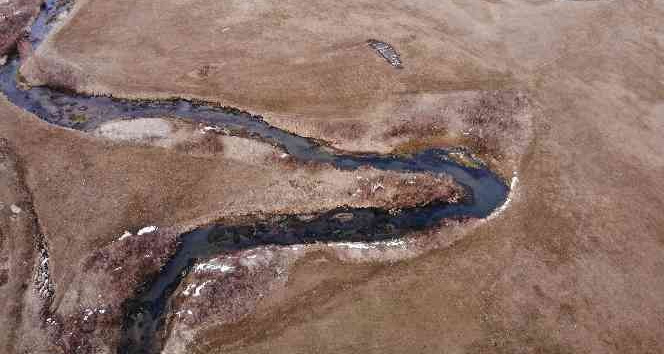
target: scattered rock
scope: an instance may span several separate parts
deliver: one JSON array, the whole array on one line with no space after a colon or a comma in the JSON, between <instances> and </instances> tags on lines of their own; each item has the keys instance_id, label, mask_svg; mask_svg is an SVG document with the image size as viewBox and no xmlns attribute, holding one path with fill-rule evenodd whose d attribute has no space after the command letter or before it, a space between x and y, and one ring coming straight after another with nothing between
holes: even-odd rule
<instances>
[{"instance_id":1,"label":"scattered rock","mask_svg":"<svg viewBox=\"0 0 664 354\"><path fill-rule=\"evenodd\" d=\"M386 60L395 68L403 68L402 62L398 53L394 47L387 43L373 39L367 41L369 46L373 49Z\"/></svg>"}]
</instances>

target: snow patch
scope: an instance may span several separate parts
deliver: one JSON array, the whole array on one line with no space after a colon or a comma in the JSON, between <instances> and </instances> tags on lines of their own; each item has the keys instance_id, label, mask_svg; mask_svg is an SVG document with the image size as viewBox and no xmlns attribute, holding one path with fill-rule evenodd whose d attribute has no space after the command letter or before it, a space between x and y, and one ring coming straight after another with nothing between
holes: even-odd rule
<instances>
[{"instance_id":1,"label":"snow patch","mask_svg":"<svg viewBox=\"0 0 664 354\"><path fill-rule=\"evenodd\" d=\"M514 174L511 180L510 187L510 191L508 196L503 204L498 208L490 215L485 219L487 220L491 220L498 216L499 215L506 210L511 202L518 184L519 180L516 172L514 172Z\"/></svg>"},{"instance_id":2,"label":"snow patch","mask_svg":"<svg viewBox=\"0 0 664 354\"><path fill-rule=\"evenodd\" d=\"M203 272L216 271L225 272L223 273L234 271L235 267L230 265L218 263L215 259L211 261L206 263L202 263L195 266L194 271L197 272Z\"/></svg>"},{"instance_id":3,"label":"snow patch","mask_svg":"<svg viewBox=\"0 0 664 354\"><path fill-rule=\"evenodd\" d=\"M22 209L16 205L15 204L11 204L10 207L11 212L15 214L18 214L22 212Z\"/></svg>"},{"instance_id":4,"label":"snow patch","mask_svg":"<svg viewBox=\"0 0 664 354\"><path fill-rule=\"evenodd\" d=\"M90 316L94 314L96 312L93 310L88 308L84 310L84 314L83 321L87 321L89 317Z\"/></svg>"},{"instance_id":5,"label":"snow patch","mask_svg":"<svg viewBox=\"0 0 664 354\"><path fill-rule=\"evenodd\" d=\"M513 177L511 181L510 188L511 191L513 191L516 187L518 183L519 180L517 175L516 172L515 172Z\"/></svg>"},{"instance_id":6,"label":"snow patch","mask_svg":"<svg viewBox=\"0 0 664 354\"><path fill-rule=\"evenodd\" d=\"M118 238L119 241L123 240L133 235L132 234L132 233L128 231L125 230L123 234Z\"/></svg>"},{"instance_id":7,"label":"snow patch","mask_svg":"<svg viewBox=\"0 0 664 354\"><path fill-rule=\"evenodd\" d=\"M154 232L159 228L156 226L147 226L142 228L137 232L137 235L142 235Z\"/></svg>"},{"instance_id":8,"label":"snow patch","mask_svg":"<svg viewBox=\"0 0 664 354\"><path fill-rule=\"evenodd\" d=\"M69 15L69 11L63 11L57 15L57 19L58 21L62 21Z\"/></svg>"},{"instance_id":9,"label":"snow patch","mask_svg":"<svg viewBox=\"0 0 664 354\"><path fill-rule=\"evenodd\" d=\"M200 293L203 288L213 280L207 280L200 285L195 288L193 296L196 297L200 296Z\"/></svg>"},{"instance_id":10,"label":"snow patch","mask_svg":"<svg viewBox=\"0 0 664 354\"><path fill-rule=\"evenodd\" d=\"M184 296L188 296L191 295L191 289L197 286L195 285L197 284L189 284L182 293Z\"/></svg>"},{"instance_id":11,"label":"snow patch","mask_svg":"<svg viewBox=\"0 0 664 354\"><path fill-rule=\"evenodd\" d=\"M406 241L402 240L395 240L397 239L386 242L385 243L386 246L395 247L399 246L401 247L405 247L406 245Z\"/></svg>"},{"instance_id":12,"label":"snow patch","mask_svg":"<svg viewBox=\"0 0 664 354\"><path fill-rule=\"evenodd\" d=\"M193 315L193 312L190 310L180 310L174 313L178 316L178 318L183 314L181 313L185 313L189 315Z\"/></svg>"},{"instance_id":13,"label":"snow patch","mask_svg":"<svg viewBox=\"0 0 664 354\"><path fill-rule=\"evenodd\" d=\"M371 189L371 193L374 193L380 189L384 190L385 189L383 184L379 183L372 185Z\"/></svg>"},{"instance_id":14,"label":"snow patch","mask_svg":"<svg viewBox=\"0 0 664 354\"><path fill-rule=\"evenodd\" d=\"M354 249L368 249L375 248L375 247L366 243L358 242L341 242L337 243L333 243L329 245L340 247L344 247Z\"/></svg>"}]
</instances>

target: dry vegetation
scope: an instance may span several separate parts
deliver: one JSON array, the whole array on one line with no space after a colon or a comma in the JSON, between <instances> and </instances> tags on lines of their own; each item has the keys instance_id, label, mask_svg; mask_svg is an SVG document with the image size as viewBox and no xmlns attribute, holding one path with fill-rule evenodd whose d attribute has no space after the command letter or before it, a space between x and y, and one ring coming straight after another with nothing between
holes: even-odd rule
<instances>
[{"instance_id":1,"label":"dry vegetation","mask_svg":"<svg viewBox=\"0 0 664 354\"><path fill-rule=\"evenodd\" d=\"M518 168L519 163L531 136L532 105L524 94L513 91L483 91L474 93L465 93L458 97L442 101L448 103L445 107L421 105L414 110L399 111L401 119L382 123L387 129L381 140L395 147L392 151L399 154L408 154L431 148L454 148L461 147L488 163L490 167L506 178L510 177Z\"/></svg>"},{"instance_id":2,"label":"dry vegetation","mask_svg":"<svg viewBox=\"0 0 664 354\"><path fill-rule=\"evenodd\" d=\"M402 145L405 152L458 142L498 158L505 175L518 167L520 182L507 211L469 230L453 246L407 261L391 264L338 262L335 255L305 257L287 269L288 281L284 287L265 294L253 310L220 325L206 324L201 332L173 338L167 348L212 353L441 353L660 353L664 347L664 281L662 270L664 189L662 147L664 104L664 8L661 1L520 1L446 2L423 0L407 2L311 2L161 1L157 11L152 0L122 1L81 0L75 15L37 54L47 72L54 64L70 68L71 88L131 97L188 96L209 99L263 113L270 122L298 133L324 139L346 149L388 151ZM106 247L124 228L155 224L185 224L213 210L247 211L238 206L285 211L334 205L343 191L315 187L332 185L314 171L292 165L280 172L235 160L226 164L211 157L196 157L162 148L99 142L68 131L51 128L2 103L0 135L13 142L26 168L25 184L34 194L34 208L49 239L56 283L55 311L74 313L58 301L78 275L77 265L96 248ZM405 67L397 71L365 46L368 37L387 41L399 51ZM34 82L59 82L58 69L50 76L25 67L26 77ZM216 287L242 297L244 277L233 284L223 278ZM233 299L208 298L201 302L225 308ZM444 237L450 230L432 230L432 236ZM294 185L278 181L295 178ZM462 132L473 129L466 141ZM222 155L231 149L224 143Z\"/></svg>"},{"instance_id":3,"label":"dry vegetation","mask_svg":"<svg viewBox=\"0 0 664 354\"><path fill-rule=\"evenodd\" d=\"M23 177L24 171L10 141L0 137L0 301L3 305L0 310L0 317L3 321L0 327L0 350L7 353L32 352L46 352L53 350L52 345L45 333L33 328L44 328L46 316L51 299L48 292L40 293L40 284L36 275L43 264L38 247L42 239L29 191L24 184Z\"/></svg>"},{"instance_id":4,"label":"dry vegetation","mask_svg":"<svg viewBox=\"0 0 664 354\"><path fill-rule=\"evenodd\" d=\"M91 251L78 266L69 269L77 273L76 283L70 286L68 296L62 301L72 303L70 312L58 311L50 315L49 330L52 334L52 339L65 353L72 352L90 353L104 348L108 350L116 345L122 325L125 301L134 296L141 285L157 273L175 251L178 234L173 229L161 230L140 235L135 234L112 242L104 247Z\"/></svg>"},{"instance_id":5,"label":"dry vegetation","mask_svg":"<svg viewBox=\"0 0 664 354\"><path fill-rule=\"evenodd\" d=\"M26 29L38 12L41 1L37 0L5 0L0 2L0 59L9 53L16 47L16 42L25 36L27 32Z\"/></svg>"},{"instance_id":6,"label":"dry vegetation","mask_svg":"<svg viewBox=\"0 0 664 354\"><path fill-rule=\"evenodd\" d=\"M133 31L120 30L128 25L114 22L123 16L125 8L93 0L82 0L76 3L75 13L20 70L32 84L45 83L95 94L104 93L133 98L184 97L203 99L238 107L264 115L270 123L299 134L324 140L341 149L358 151L411 152L429 147L447 147L467 144L488 158L507 177L511 176L529 139L529 122L532 109L521 93L509 91L513 83L509 72L488 57L501 57L492 51L483 52L483 57L469 56L457 40L457 33L437 24L434 18L467 17L465 9L441 7L421 0L409 5L377 5L369 0L351 4L342 11L336 4L328 3L302 5L293 0L279 3L260 1L245 6L235 2L217 3L198 0L186 6L195 9L191 17L179 17L174 25L168 16L154 15L149 0L132 3L132 22L142 25L141 35L157 41L150 45L138 40ZM462 139L464 125L478 127L481 123L464 123L461 113L448 111L452 105L470 111L485 104L500 113L516 94L522 101L512 119L519 124L499 127L486 121L481 134ZM400 53L405 67L397 71L366 44L369 37L388 42ZM164 2L160 11L167 14L185 11L178 2ZM388 137L406 126L412 124L410 135ZM188 38L206 38L216 32L215 41L192 41ZM398 14L398 21L391 21L392 16L375 16L375 13ZM448 132L430 131L432 122ZM325 14L321 20L312 18L311 13ZM112 53L114 61L107 61L103 53ZM353 16L373 19L369 21L356 21ZM157 61L135 59L159 56ZM135 78L129 82L121 77Z\"/></svg>"},{"instance_id":7,"label":"dry vegetation","mask_svg":"<svg viewBox=\"0 0 664 354\"><path fill-rule=\"evenodd\" d=\"M110 350L117 339L121 314L120 305L146 276L158 270L172 252L176 235L198 225L222 218L275 213L313 213L330 209L340 205L396 208L426 203L431 196L452 201L459 199L461 190L448 178L423 174L395 174L371 169L343 172L326 165L300 165L287 158L276 148L258 141L209 132L194 124L158 119L110 122L94 133L97 137L51 126L3 101L0 110L0 132L21 161L24 174L14 178L28 187L33 197L32 204L3 197L3 211L10 222L16 218L10 205L15 204L26 212L33 210L38 217L38 227L48 238L48 278L53 291L52 304L34 316L15 314L17 320L44 329L35 332L34 336L47 335L52 339L43 343L57 345L67 352L79 346L85 350ZM126 229L134 233L147 225L158 225L161 233L119 239ZM28 267L15 277L8 271L6 289L31 278L35 272ZM12 265L32 259L39 264L44 258L22 255L7 262ZM24 290L33 296L43 285L26 285ZM37 252L36 247L30 243L22 252ZM430 190L429 194L413 193L418 187ZM209 141L215 141L215 150L207 150Z\"/></svg>"}]
</instances>

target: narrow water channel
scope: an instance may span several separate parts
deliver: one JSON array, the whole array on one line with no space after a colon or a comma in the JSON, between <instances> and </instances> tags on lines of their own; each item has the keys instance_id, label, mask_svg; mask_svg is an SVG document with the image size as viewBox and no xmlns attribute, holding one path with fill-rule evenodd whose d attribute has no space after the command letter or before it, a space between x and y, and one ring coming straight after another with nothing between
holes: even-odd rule
<instances>
[{"instance_id":1,"label":"narrow water channel","mask_svg":"<svg viewBox=\"0 0 664 354\"><path fill-rule=\"evenodd\" d=\"M340 208L328 211L306 221L296 215L261 221L245 225L216 225L181 235L179 248L158 276L142 288L137 297L127 302L119 353L158 353L160 345L157 334L163 329L170 296L193 264L198 260L262 245L289 245L319 242L354 241L367 242L399 238L410 232L436 227L444 218L485 217L505 202L509 188L492 172L485 168L470 168L461 165L448 158L446 150L430 150L408 157L385 155L344 153L323 147L316 141L293 134L269 125L259 116L206 103L193 103L186 100L138 101L82 95L44 87L34 87L27 90L19 90L16 79L21 59L14 55L5 66L0 67L0 90L14 104L53 124L88 131L107 121L122 118L167 117L187 119L241 132L246 136L278 145L297 160L329 163L342 170L352 170L364 166L393 171L446 173L466 189L466 197L460 204L449 204L439 201L432 201L424 206L404 209L397 213L378 208ZM30 39L35 49L52 28L51 20L67 6L57 6L55 0L48 0L44 5L38 19L33 24ZM336 216L342 212L348 215L342 219Z\"/></svg>"}]
</instances>

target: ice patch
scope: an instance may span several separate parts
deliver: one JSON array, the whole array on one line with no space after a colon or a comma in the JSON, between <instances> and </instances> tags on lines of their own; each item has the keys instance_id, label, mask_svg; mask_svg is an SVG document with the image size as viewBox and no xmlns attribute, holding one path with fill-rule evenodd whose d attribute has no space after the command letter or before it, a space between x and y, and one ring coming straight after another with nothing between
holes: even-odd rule
<instances>
[{"instance_id":1,"label":"ice patch","mask_svg":"<svg viewBox=\"0 0 664 354\"><path fill-rule=\"evenodd\" d=\"M159 228L156 226L148 226L140 229L137 233L137 235L142 235L154 232Z\"/></svg>"}]
</instances>

